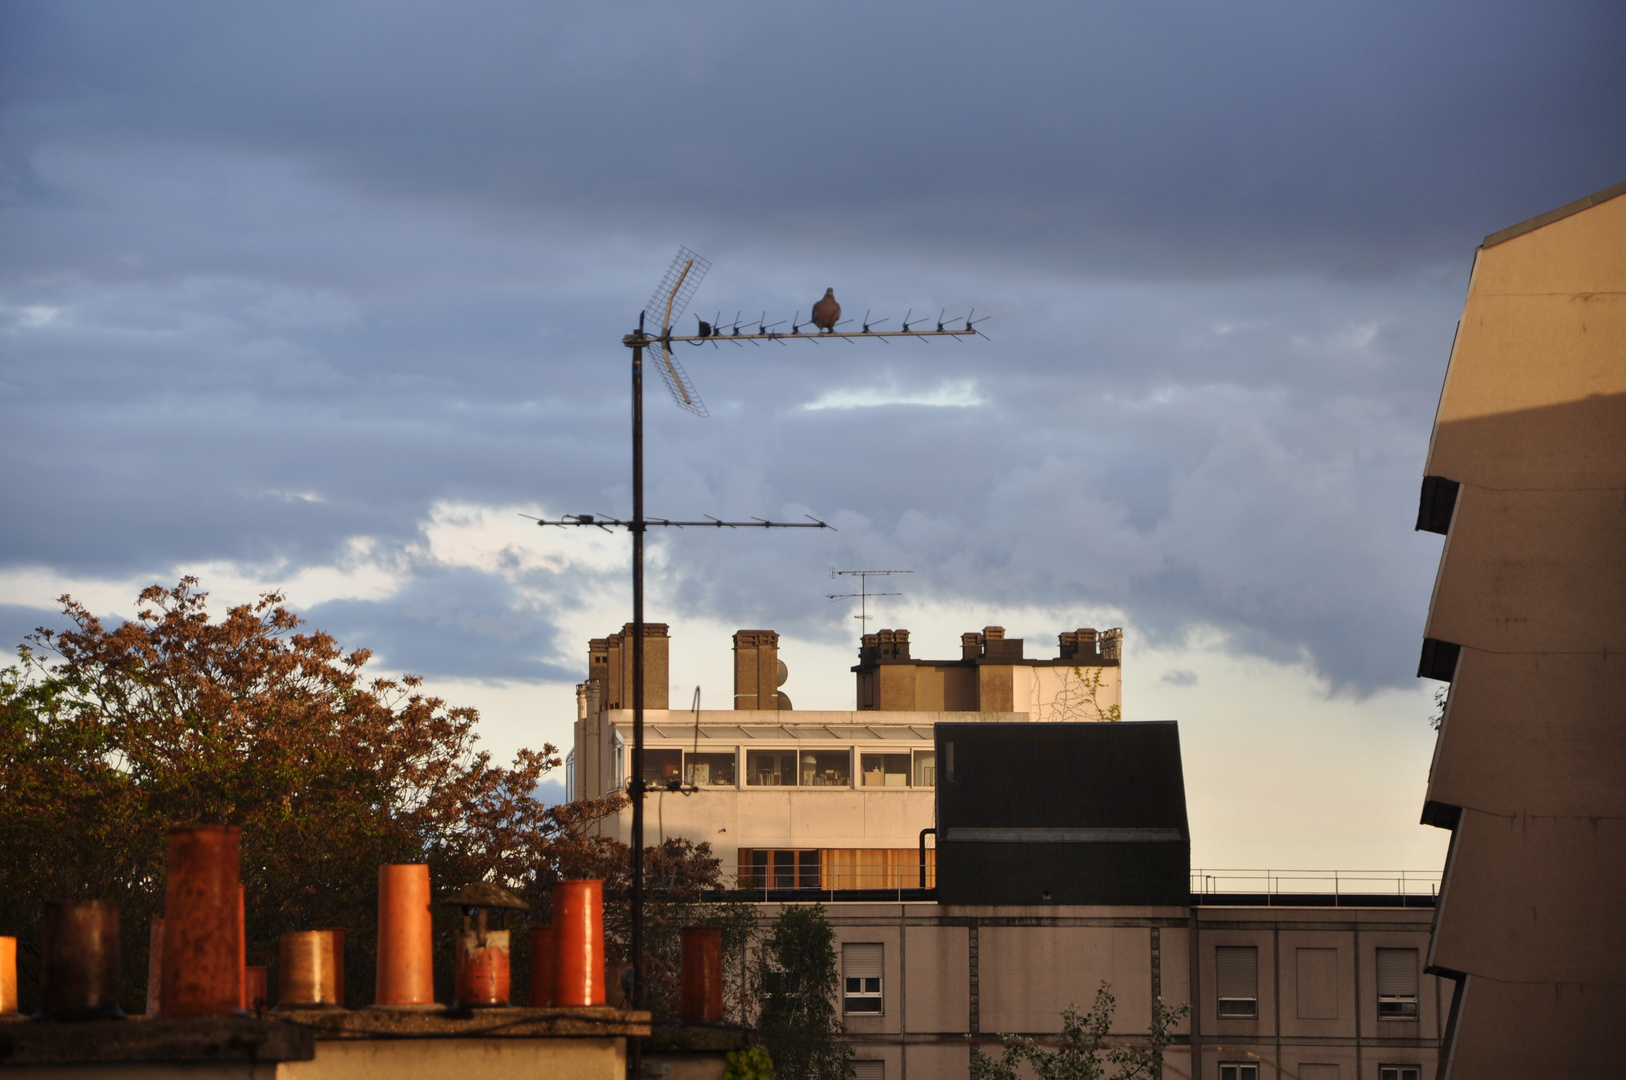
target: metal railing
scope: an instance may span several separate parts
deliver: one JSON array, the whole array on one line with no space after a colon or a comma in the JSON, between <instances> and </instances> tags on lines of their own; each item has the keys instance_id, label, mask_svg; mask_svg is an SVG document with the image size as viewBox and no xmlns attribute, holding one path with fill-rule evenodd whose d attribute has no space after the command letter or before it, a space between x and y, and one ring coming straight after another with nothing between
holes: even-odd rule
<instances>
[{"instance_id":1,"label":"metal railing","mask_svg":"<svg viewBox=\"0 0 1626 1080\"><path fill-rule=\"evenodd\" d=\"M1235 896L1264 897L1267 904L1291 904L1295 897L1331 896L1335 905L1340 897L1359 898L1390 896L1432 901L1437 898L1442 878L1441 871L1392 870L1214 869L1192 868L1190 888L1194 898Z\"/></svg>"}]
</instances>

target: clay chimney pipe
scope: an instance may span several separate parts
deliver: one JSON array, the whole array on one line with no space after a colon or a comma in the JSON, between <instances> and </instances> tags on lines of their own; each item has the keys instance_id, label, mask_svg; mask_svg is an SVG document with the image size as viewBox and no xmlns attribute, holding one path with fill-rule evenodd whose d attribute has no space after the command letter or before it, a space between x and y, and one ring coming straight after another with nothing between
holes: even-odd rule
<instances>
[{"instance_id":1,"label":"clay chimney pipe","mask_svg":"<svg viewBox=\"0 0 1626 1080\"><path fill-rule=\"evenodd\" d=\"M239 884L240 829L230 826L200 825L170 829L161 979L161 1013L166 1016L229 1015L242 1013L242 983L241 896Z\"/></svg>"},{"instance_id":2,"label":"clay chimney pipe","mask_svg":"<svg viewBox=\"0 0 1626 1080\"><path fill-rule=\"evenodd\" d=\"M286 933L280 936L278 1009L335 1007L338 1003L333 936L330 932L318 930Z\"/></svg>"},{"instance_id":3,"label":"clay chimney pipe","mask_svg":"<svg viewBox=\"0 0 1626 1080\"><path fill-rule=\"evenodd\" d=\"M87 901L46 904L41 979L41 1019L54 1020L125 1019L125 1015L119 1005L120 969L119 911L116 903L108 900Z\"/></svg>"},{"instance_id":4,"label":"clay chimney pipe","mask_svg":"<svg viewBox=\"0 0 1626 1080\"><path fill-rule=\"evenodd\" d=\"M0 1017L10 1017L18 1014L17 938L9 936L0 936Z\"/></svg>"},{"instance_id":5,"label":"clay chimney pipe","mask_svg":"<svg viewBox=\"0 0 1626 1080\"><path fill-rule=\"evenodd\" d=\"M340 927L321 928L321 932L326 934L331 938L334 961L335 1003L340 1007L344 1007L346 999L345 994L345 928Z\"/></svg>"},{"instance_id":6,"label":"clay chimney pipe","mask_svg":"<svg viewBox=\"0 0 1626 1080\"><path fill-rule=\"evenodd\" d=\"M455 933L455 992L457 1005L464 1008L486 1008L507 1006L511 995L510 930L487 930L482 934L476 930L460 930Z\"/></svg>"},{"instance_id":7,"label":"clay chimney pipe","mask_svg":"<svg viewBox=\"0 0 1626 1080\"><path fill-rule=\"evenodd\" d=\"M240 997L239 1008L247 1011L251 1001L248 993L246 951L246 891L240 883L238 889L237 934Z\"/></svg>"},{"instance_id":8,"label":"clay chimney pipe","mask_svg":"<svg viewBox=\"0 0 1626 1080\"><path fill-rule=\"evenodd\" d=\"M158 917L151 921L149 932L149 956L145 1014L150 1018L159 1015L161 1008L161 982L164 929L164 918Z\"/></svg>"},{"instance_id":9,"label":"clay chimney pipe","mask_svg":"<svg viewBox=\"0 0 1626 1080\"><path fill-rule=\"evenodd\" d=\"M397 864L380 867L376 999L377 1007L411 1010L423 1010L441 1008L434 1002L431 916L429 911L430 887L428 867L424 864Z\"/></svg>"},{"instance_id":10,"label":"clay chimney pipe","mask_svg":"<svg viewBox=\"0 0 1626 1080\"><path fill-rule=\"evenodd\" d=\"M268 1005L267 996L267 968L263 966L246 966L245 973L246 997L249 1009L257 1014L263 1012Z\"/></svg>"},{"instance_id":11,"label":"clay chimney pipe","mask_svg":"<svg viewBox=\"0 0 1626 1080\"><path fill-rule=\"evenodd\" d=\"M551 926L533 927L529 930L530 951L530 1007L549 1007L554 1004L553 993L554 988L553 931Z\"/></svg>"},{"instance_id":12,"label":"clay chimney pipe","mask_svg":"<svg viewBox=\"0 0 1626 1080\"><path fill-rule=\"evenodd\" d=\"M692 1024L720 1024L723 1019L722 979L722 932L720 927L691 927L682 928L680 1015L683 1021Z\"/></svg>"},{"instance_id":13,"label":"clay chimney pipe","mask_svg":"<svg viewBox=\"0 0 1626 1080\"><path fill-rule=\"evenodd\" d=\"M582 1006L605 1004L603 925L602 921L602 880L563 881L554 886L552 905L555 975L553 1001L558 1006Z\"/></svg>"}]
</instances>

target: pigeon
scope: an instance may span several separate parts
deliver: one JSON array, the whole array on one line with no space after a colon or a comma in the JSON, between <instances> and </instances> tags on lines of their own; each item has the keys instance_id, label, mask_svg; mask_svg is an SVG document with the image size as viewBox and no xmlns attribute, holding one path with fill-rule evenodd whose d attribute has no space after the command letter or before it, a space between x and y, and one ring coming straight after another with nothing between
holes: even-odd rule
<instances>
[{"instance_id":1,"label":"pigeon","mask_svg":"<svg viewBox=\"0 0 1626 1080\"><path fill-rule=\"evenodd\" d=\"M811 313L812 323L824 332L833 332L842 312L840 306L833 296L833 288L828 288L823 298L813 305Z\"/></svg>"}]
</instances>

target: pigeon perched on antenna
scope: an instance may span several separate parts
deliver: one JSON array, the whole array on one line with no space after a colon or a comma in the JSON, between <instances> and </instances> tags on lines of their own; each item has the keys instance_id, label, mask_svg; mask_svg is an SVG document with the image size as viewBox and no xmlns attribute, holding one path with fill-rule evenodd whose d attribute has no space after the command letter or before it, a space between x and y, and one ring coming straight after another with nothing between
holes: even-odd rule
<instances>
[{"instance_id":1,"label":"pigeon perched on antenna","mask_svg":"<svg viewBox=\"0 0 1626 1080\"><path fill-rule=\"evenodd\" d=\"M811 313L812 323L824 332L832 332L840 318L841 310L840 306L833 296L833 288L827 288L824 297L813 305Z\"/></svg>"}]
</instances>

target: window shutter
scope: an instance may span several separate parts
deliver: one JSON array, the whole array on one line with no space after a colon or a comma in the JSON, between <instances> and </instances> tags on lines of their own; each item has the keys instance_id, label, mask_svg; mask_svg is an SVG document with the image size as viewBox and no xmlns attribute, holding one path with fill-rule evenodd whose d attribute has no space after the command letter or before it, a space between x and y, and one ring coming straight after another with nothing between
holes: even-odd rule
<instances>
[{"instance_id":1,"label":"window shutter","mask_svg":"<svg viewBox=\"0 0 1626 1080\"><path fill-rule=\"evenodd\" d=\"M879 943L855 943L843 945L844 976L848 978L881 978L883 974L883 945Z\"/></svg>"},{"instance_id":2,"label":"window shutter","mask_svg":"<svg viewBox=\"0 0 1626 1080\"><path fill-rule=\"evenodd\" d=\"M856 1080L885 1080L884 1061L858 1059L851 1062Z\"/></svg>"},{"instance_id":3,"label":"window shutter","mask_svg":"<svg viewBox=\"0 0 1626 1080\"><path fill-rule=\"evenodd\" d=\"M1257 949L1253 947L1217 947L1216 972L1217 997L1224 999L1257 999Z\"/></svg>"},{"instance_id":4,"label":"window shutter","mask_svg":"<svg viewBox=\"0 0 1626 1080\"><path fill-rule=\"evenodd\" d=\"M1380 998L1387 997L1416 998L1418 991L1418 949L1380 948L1376 950L1377 960L1377 991Z\"/></svg>"}]
</instances>

